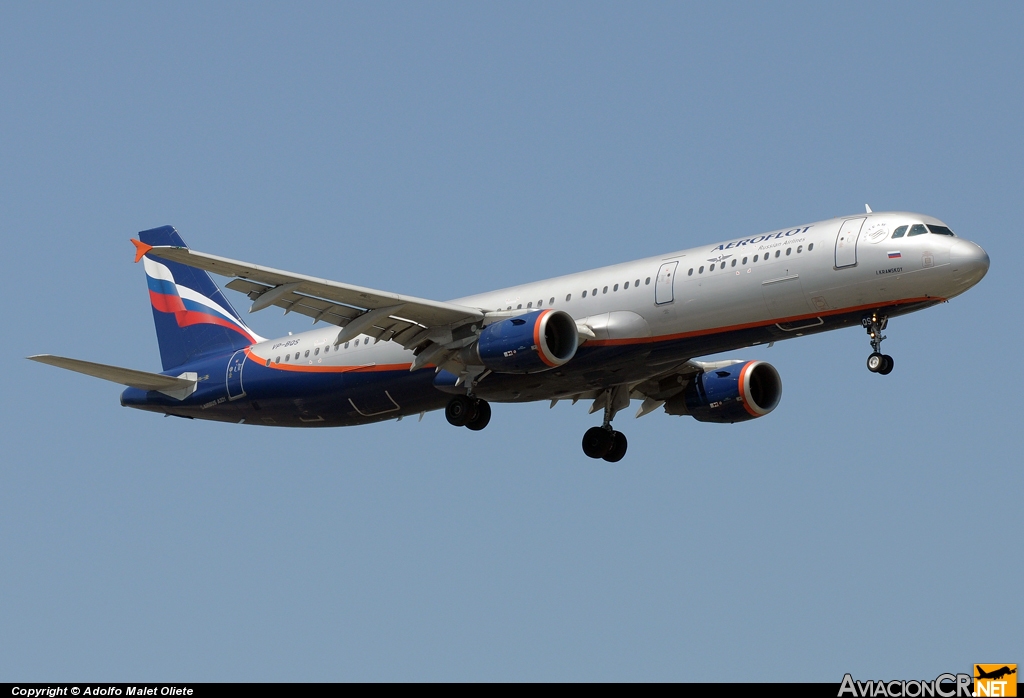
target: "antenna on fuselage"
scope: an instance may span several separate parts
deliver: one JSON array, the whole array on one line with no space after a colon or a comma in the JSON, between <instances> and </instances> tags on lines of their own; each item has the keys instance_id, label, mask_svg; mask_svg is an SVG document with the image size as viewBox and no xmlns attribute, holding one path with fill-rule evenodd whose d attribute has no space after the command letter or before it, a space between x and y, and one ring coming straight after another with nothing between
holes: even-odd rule
<instances>
[{"instance_id":1,"label":"antenna on fuselage","mask_svg":"<svg viewBox=\"0 0 1024 698\"><path fill-rule=\"evenodd\" d=\"M865 204L866 213L870 214L874 212L872 210L871 208L868 204Z\"/></svg>"}]
</instances>

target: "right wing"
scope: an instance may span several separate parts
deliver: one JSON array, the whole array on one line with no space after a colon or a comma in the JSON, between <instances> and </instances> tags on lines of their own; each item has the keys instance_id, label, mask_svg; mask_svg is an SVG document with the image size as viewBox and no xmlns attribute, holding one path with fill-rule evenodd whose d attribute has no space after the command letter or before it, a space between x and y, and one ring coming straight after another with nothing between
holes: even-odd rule
<instances>
[{"instance_id":1,"label":"right wing","mask_svg":"<svg viewBox=\"0 0 1024 698\"><path fill-rule=\"evenodd\" d=\"M428 341L449 349L457 348L474 335L468 326L475 323L481 327L486 313L481 309L396 294L279 270L199 252L185 247L147 246L141 253L173 261L223 276L235 278L226 287L246 294L253 302L250 313L273 306L336 325L343 328L334 343L341 343L361 334L372 336L378 341L394 341L407 348L426 347Z\"/></svg>"}]
</instances>

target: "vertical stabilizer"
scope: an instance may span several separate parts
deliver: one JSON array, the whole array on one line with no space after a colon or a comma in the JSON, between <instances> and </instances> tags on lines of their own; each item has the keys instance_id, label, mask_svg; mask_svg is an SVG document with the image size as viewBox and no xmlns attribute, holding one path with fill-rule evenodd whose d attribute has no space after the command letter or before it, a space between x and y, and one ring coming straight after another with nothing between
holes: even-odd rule
<instances>
[{"instance_id":1,"label":"vertical stabilizer","mask_svg":"<svg viewBox=\"0 0 1024 698\"><path fill-rule=\"evenodd\" d=\"M173 227L166 226L139 232L140 244L136 243L138 255L144 265L163 368L166 372L198 357L230 352L250 346L262 339L249 329L207 272L169 261L154 258L144 253L152 246L188 247Z\"/></svg>"}]
</instances>

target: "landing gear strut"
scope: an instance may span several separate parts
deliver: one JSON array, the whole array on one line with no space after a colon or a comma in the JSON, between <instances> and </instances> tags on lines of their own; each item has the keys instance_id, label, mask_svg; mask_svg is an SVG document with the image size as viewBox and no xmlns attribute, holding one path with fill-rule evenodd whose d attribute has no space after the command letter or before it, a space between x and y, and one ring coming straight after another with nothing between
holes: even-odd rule
<instances>
[{"instance_id":1,"label":"landing gear strut","mask_svg":"<svg viewBox=\"0 0 1024 698\"><path fill-rule=\"evenodd\" d=\"M491 415L491 409L487 401L462 395L457 395L450 400L445 409L445 415L448 422L454 426L460 427L464 426L471 430L476 431L484 429L489 422Z\"/></svg>"},{"instance_id":2,"label":"landing gear strut","mask_svg":"<svg viewBox=\"0 0 1024 698\"><path fill-rule=\"evenodd\" d=\"M616 412L629 402L628 392L621 386L606 392L599 400L604 399L604 424L599 427L593 427L586 432L582 441L583 452L589 457L596 459L603 459L609 462L618 462L624 457L628 444L625 435L612 429L611 422Z\"/></svg>"},{"instance_id":3,"label":"landing gear strut","mask_svg":"<svg viewBox=\"0 0 1024 698\"><path fill-rule=\"evenodd\" d=\"M887 338L880 333L886 328L888 318L876 313L862 319L862 325L869 335L872 351L867 360L867 367L869 371L883 375L887 375L893 370L894 362L893 357L881 353L881 342Z\"/></svg>"}]
</instances>

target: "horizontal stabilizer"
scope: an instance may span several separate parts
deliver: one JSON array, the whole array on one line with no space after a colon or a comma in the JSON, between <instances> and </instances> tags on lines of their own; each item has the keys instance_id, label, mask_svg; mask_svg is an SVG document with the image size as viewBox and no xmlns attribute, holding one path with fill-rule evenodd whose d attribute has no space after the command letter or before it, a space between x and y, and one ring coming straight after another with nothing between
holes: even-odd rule
<instances>
[{"instance_id":1,"label":"horizontal stabilizer","mask_svg":"<svg viewBox=\"0 0 1024 698\"><path fill-rule=\"evenodd\" d=\"M88 375L142 390L158 391L179 399L183 399L194 392L197 381L193 378L169 376L52 355L43 355L26 357L31 360Z\"/></svg>"}]
</instances>

